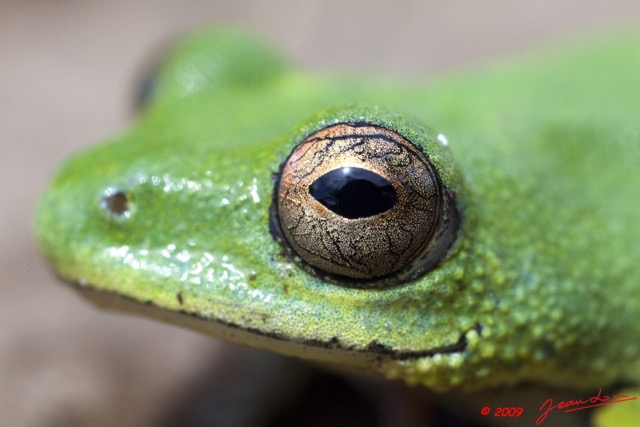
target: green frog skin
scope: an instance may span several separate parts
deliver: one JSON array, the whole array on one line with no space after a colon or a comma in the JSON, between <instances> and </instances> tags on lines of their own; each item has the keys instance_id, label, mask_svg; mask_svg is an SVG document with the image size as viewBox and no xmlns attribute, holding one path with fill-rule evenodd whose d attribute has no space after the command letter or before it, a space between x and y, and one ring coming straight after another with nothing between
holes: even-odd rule
<instances>
[{"instance_id":1,"label":"green frog skin","mask_svg":"<svg viewBox=\"0 0 640 427\"><path fill-rule=\"evenodd\" d=\"M38 245L59 276L99 305L132 311L195 329L219 338L288 355L374 373L437 390L475 390L526 382L594 390L620 381L633 382L640 377L640 273L637 245L640 240L640 32L627 32L432 81L401 81L314 72L291 67L260 41L233 29L198 32L184 39L163 64L151 95L135 124L121 135L72 157L62 165L39 203L35 224ZM313 266L287 240L276 205L282 167L298 144L317 131L347 124L363 124L395 133L426 154L457 224L453 224L443 253L430 265L402 275L403 268L351 280L343 268L331 272L331 261Z\"/></svg>"}]
</instances>

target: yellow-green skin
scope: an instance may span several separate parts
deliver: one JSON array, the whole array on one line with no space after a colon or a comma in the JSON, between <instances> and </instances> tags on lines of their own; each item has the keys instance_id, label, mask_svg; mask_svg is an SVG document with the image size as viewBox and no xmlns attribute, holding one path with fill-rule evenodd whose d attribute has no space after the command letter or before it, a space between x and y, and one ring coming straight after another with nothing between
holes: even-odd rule
<instances>
[{"instance_id":1,"label":"yellow-green skin","mask_svg":"<svg viewBox=\"0 0 640 427\"><path fill-rule=\"evenodd\" d=\"M341 364L441 390L481 388L523 382L598 388L619 380L637 380L640 376L640 271L637 247L640 229L640 33L627 33L507 63L479 72L424 83L321 74L292 68L256 39L228 29L193 34L176 49L163 66L154 95L135 125L121 136L70 158L61 168L40 202L35 223L39 245L60 276L99 302L152 315L227 339L306 358ZM340 286L309 274L287 257L268 229L276 171L295 145L307 135L327 125L347 121L369 121L394 129L425 149L449 189L455 191L462 216L462 234L439 267L415 281L375 290ZM121 190L129 197L129 215L114 218L101 205L104 195ZM450 141L445 149L437 139L439 131Z\"/></svg>"}]
</instances>

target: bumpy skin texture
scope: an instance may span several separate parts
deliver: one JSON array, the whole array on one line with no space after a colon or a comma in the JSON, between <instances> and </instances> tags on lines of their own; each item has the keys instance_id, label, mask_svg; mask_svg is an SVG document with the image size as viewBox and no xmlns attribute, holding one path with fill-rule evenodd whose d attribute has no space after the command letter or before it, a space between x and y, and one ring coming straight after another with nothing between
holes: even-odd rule
<instances>
[{"instance_id":1,"label":"bumpy skin texture","mask_svg":"<svg viewBox=\"0 0 640 427\"><path fill-rule=\"evenodd\" d=\"M640 136L638 97L640 93L640 33L629 33L566 48L478 72L424 84L319 74L288 67L257 40L231 31L197 33L184 41L166 63L150 104L129 132L73 157L62 166L39 205L36 222L38 243L60 276L91 296L112 295L120 304L230 339L303 357L349 365L438 389L474 389L526 381L597 388L619 379L636 380L639 376L640 339L637 245L639 240ZM333 123L367 120L387 127L407 137L427 152L446 186L455 191L462 216L462 234L438 267L414 281L378 290L338 286L306 272L286 256L269 231L269 208L273 198L274 175L296 144L310 134ZM126 194L129 215L114 218L103 209L102 196L118 190ZM436 141L437 134L421 122L447 135L450 153Z\"/></svg>"}]
</instances>

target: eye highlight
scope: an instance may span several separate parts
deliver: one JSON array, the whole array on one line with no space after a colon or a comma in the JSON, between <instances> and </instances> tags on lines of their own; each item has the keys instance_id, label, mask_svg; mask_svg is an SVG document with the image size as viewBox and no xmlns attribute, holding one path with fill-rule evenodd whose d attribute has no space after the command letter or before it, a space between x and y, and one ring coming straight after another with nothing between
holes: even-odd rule
<instances>
[{"instance_id":1,"label":"eye highlight","mask_svg":"<svg viewBox=\"0 0 640 427\"><path fill-rule=\"evenodd\" d=\"M321 129L310 135L297 145L282 166L276 188L272 208L272 228L287 253L300 260L308 271L334 276L338 283L347 282L363 287L377 287L410 279L431 269L442 259L458 234L459 216L454 202L443 185L436 169L420 148L395 131L368 123L340 123Z\"/></svg>"}]
</instances>

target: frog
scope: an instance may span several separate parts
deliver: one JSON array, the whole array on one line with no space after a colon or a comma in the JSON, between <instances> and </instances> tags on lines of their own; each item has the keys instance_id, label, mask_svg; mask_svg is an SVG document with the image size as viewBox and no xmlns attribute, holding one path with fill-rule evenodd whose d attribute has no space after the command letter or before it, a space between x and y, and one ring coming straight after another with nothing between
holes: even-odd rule
<instances>
[{"instance_id":1,"label":"frog","mask_svg":"<svg viewBox=\"0 0 640 427\"><path fill-rule=\"evenodd\" d=\"M622 383L635 385L640 377L640 314L637 253L640 182L640 126L637 119L640 32L629 30L579 41L476 69L424 80L305 70L290 64L261 38L235 28L197 30L184 38L163 62L144 94L140 113L130 129L65 161L40 199L34 221L38 246L61 280L101 307L131 312L173 323L220 339L355 372L371 374L444 393L480 391L532 383L587 391Z\"/></svg>"}]
</instances>

